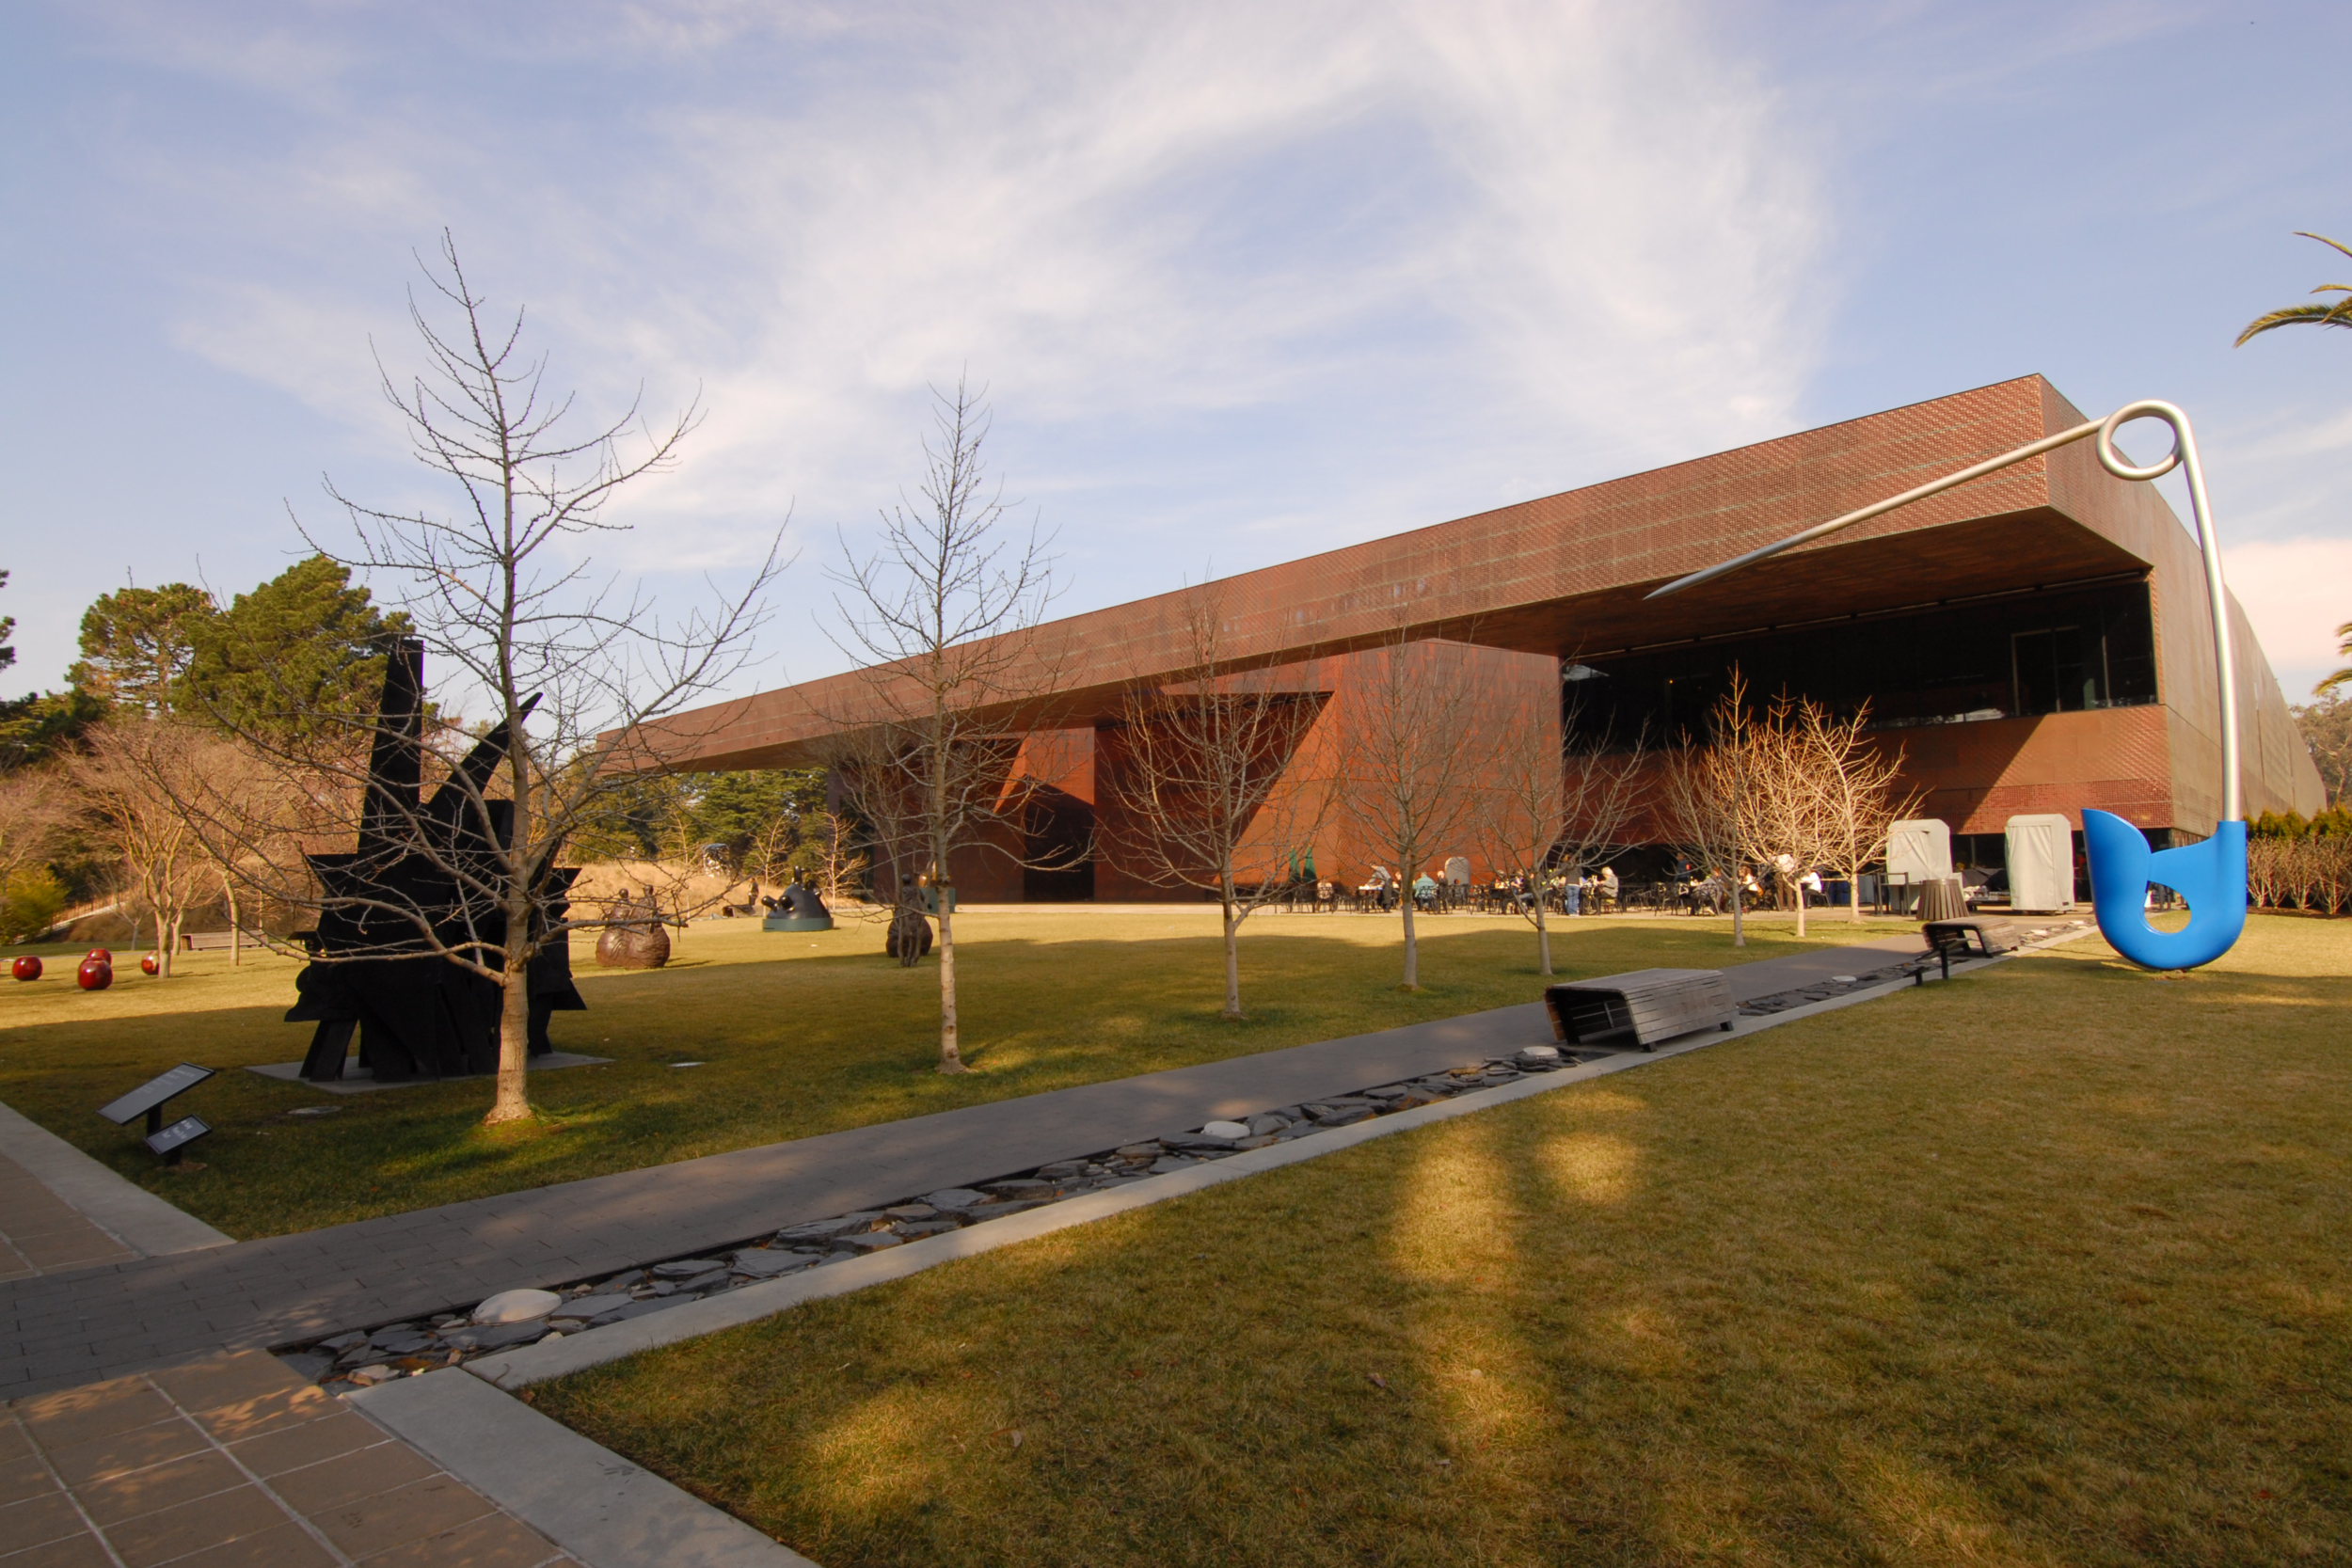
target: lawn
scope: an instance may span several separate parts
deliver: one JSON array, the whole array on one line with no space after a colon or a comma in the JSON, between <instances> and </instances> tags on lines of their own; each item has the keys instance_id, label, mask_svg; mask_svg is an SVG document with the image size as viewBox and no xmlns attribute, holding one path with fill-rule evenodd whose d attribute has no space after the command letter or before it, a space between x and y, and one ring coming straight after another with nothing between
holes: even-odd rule
<instances>
[{"instance_id":1,"label":"lawn","mask_svg":"<svg viewBox=\"0 0 2352 1568\"><path fill-rule=\"evenodd\" d=\"M478 1126L491 1091L483 1079L342 1097L230 1069L174 1102L219 1130L195 1151L203 1170L168 1175L128 1130L101 1121L95 1108L182 1059L225 1069L302 1057L311 1028L281 1022L297 964L263 954L232 970L224 953L187 956L170 981L142 978L125 952L112 990L78 992L68 951L55 948L43 981L0 987L0 1101L235 1237L278 1234L1526 1001L1539 994L1532 931L1517 921L1462 916L1424 922L1423 991L1399 993L1397 922L1358 916L1259 916L1244 934L1246 1023L1220 1022L1221 963L1213 910L1123 911L1018 908L969 911L957 921L967 1075L936 1075L936 966L905 971L881 954L881 926L850 924L821 935L765 934L747 922L695 926L665 971L608 974L577 955L588 1013L556 1015L559 1048L612 1058L612 1065L532 1074L540 1122L494 1132ZM1724 921L1582 920L1554 942L1563 973L1591 974L1657 964L1721 964L1734 958ZM1750 942L1750 958L1788 950L1785 921L1777 937ZM1817 922L1812 942L1853 940L1843 922ZM339 1112L309 1120L286 1113L324 1102Z\"/></svg>"},{"instance_id":2,"label":"lawn","mask_svg":"<svg viewBox=\"0 0 2352 1568\"><path fill-rule=\"evenodd\" d=\"M2352 1560L2352 924L2259 917L2227 959L2182 979L2132 971L2095 940L1345 1151L597 1370L532 1391L537 1407L732 1511L830 1568L890 1564L2252 1564Z\"/></svg>"}]
</instances>

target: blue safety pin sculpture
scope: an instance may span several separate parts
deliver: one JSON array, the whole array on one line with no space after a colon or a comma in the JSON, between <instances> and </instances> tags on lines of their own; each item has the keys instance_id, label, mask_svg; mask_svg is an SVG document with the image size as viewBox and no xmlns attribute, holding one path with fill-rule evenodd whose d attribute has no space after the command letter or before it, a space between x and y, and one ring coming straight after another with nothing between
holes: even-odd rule
<instances>
[{"instance_id":1,"label":"blue safety pin sculpture","mask_svg":"<svg viewBox=\"0 0 2352 1568\"><path fill-rule=\"evenodd\" d=\"M2178 467L2185 470L2204 566L2215 641L2220 708L2223 784L2221 814L2213 837L2198 844L2153 852L2140 831L2112 814L2087 808L2081 814L2095 913L2102 933L2125 958L2151 970L2185 970L2211 962L2232 948L2243 929L2247 910L2247 839L2241 806L2239 733L2225 586L2201 466L2187 415L2169 402L2145 400L2126 404L2103 420L2083 423L1669 583L1646 596L1658 598L1707 582L1804 544L2083 439L2095 437L2098 459L2108 473L2128 482L2153 482ZM2132 465L2114 446L2115 431L2143 417L2164 420L2173 435L2172 450L2161 460L2146 467ZM2153 881L2178 891L2190 906L2190 923L2178 932L2159 931L2144 918L2145 893Z\"/></svg>"}]
</instances>

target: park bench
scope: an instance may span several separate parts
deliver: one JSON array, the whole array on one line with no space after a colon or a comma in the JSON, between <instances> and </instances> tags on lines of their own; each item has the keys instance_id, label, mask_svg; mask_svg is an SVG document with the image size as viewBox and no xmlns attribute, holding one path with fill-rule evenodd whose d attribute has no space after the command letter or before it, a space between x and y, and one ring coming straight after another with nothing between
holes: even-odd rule
<instances>
[{"instance_id":1,"label":"park bench","mask_svg":"<svg viewBox=\"0 0 2352 1568\"><path fill-rule=\"evenodd\" d=\"M1942 978L1948 979L1951 962L1975 958L1987 958L2014 950L2023 944L2022 929L2013 922L1995 919L1969 918L1928 921L1922 925L1922 936L1929 950L1909 964L1915 983L1924 984L1924 973L1930 966L1940 967Z\"/></svg>"},{"instance_id":2,"label":"park bench","mask_svg":"<svg viewBox=\"0 0 2352 1568\"><path fill-rule=\"evenodd\" d=\"M1629 1040L1647 1052L1662 1041L1709 1027L1730 1030L1737 1011L1726 978L1720 970L1661 969L1645 970L1548 987L1544 998L1556 1038L1561 1044L1601 1045Z\"/></svg>"},{"instance_id":3,"label":"park bench","mask_svg":"<svg viewBox=\"0 0 2352 1568\"><path fill-rule=\"evenodd\" d=\"M181 936L181 951L196 952L230 949L232 945L232 932L225 929L216 931L182 931ZM260 948L267 945L267 938L249 929L244 931L240 945Z\"/></svg>"}]
</instances>

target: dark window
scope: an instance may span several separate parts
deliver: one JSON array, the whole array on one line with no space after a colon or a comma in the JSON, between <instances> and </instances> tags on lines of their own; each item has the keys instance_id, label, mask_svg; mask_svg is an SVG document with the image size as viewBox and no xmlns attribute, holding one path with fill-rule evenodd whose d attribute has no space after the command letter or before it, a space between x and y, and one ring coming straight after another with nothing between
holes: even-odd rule
<instances>
[{"instance_id":1,"label":"dark window","mask_svg":"<svg viewBox=\"0 0 2352 1568\"><path fill-rule=\"evenodd\" d=\"M1626 743L1645 728L1653 742L1697 732L1736 666L1758 701L1783 691L1810 698L1843 715L1868 700L1875 724L1889 727L1986 720L2152 703L2157 699L2148 590L2141 582L2089 589L2040 592L1931 610L1613 656L1581 653L1562 689L1570 733Z\"/></svg>"}]
</instances>

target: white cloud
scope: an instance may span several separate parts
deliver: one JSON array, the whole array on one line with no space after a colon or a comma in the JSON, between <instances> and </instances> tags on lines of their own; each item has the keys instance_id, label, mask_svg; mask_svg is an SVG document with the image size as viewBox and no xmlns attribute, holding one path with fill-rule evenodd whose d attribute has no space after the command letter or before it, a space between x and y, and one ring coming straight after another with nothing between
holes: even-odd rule
<instances>
[{"instance_id":1,"label":"white cloud","mask_svg":"<svg viewBox=\"0 0 2352 1568\"><path fill-rule=\"evenodd\" d=\"M639 503L661 513L664 559L718 560L740 549L740 520L801 505L855 518L907 464L924 388L970 364L1025 432L1024 492L1142 481L1159 491L1143 511L1216 507L1246 528L1253 489L1273 515L1298 510L1266 471L1319 476L1308 525L1324 544L1423 520L1449 497L1477 506L1786 430L1810 364L1804 275L1823 243L1823 207L1767 89L1711 51L1707 28L1673 8L1411 0L1392 7L904 7L845 14L822 8L633 7L567 39L568 59L600 78L648 50L668 69L622 88L587 144L532 126L562 75L500 103L405 74L397 109L346 81L350 108L318 111L278 158L225 163L200 149L164 151L184 190L220 203L219 218L307 264L335 244L429 243L437 206L497 287L523 293L600 407L648 383L659 401L702 384L711 416L684 470ZM204 288L182 342L345 418L358 417L341 376L367 319L392 356L398 300L380 297L383 267L264 267ZM1250 460L1180 449L1233 418L1264 414L1295 445ZM190 62L209 73L235 51L215 38Z\"/></svg>"}]
</instances>

